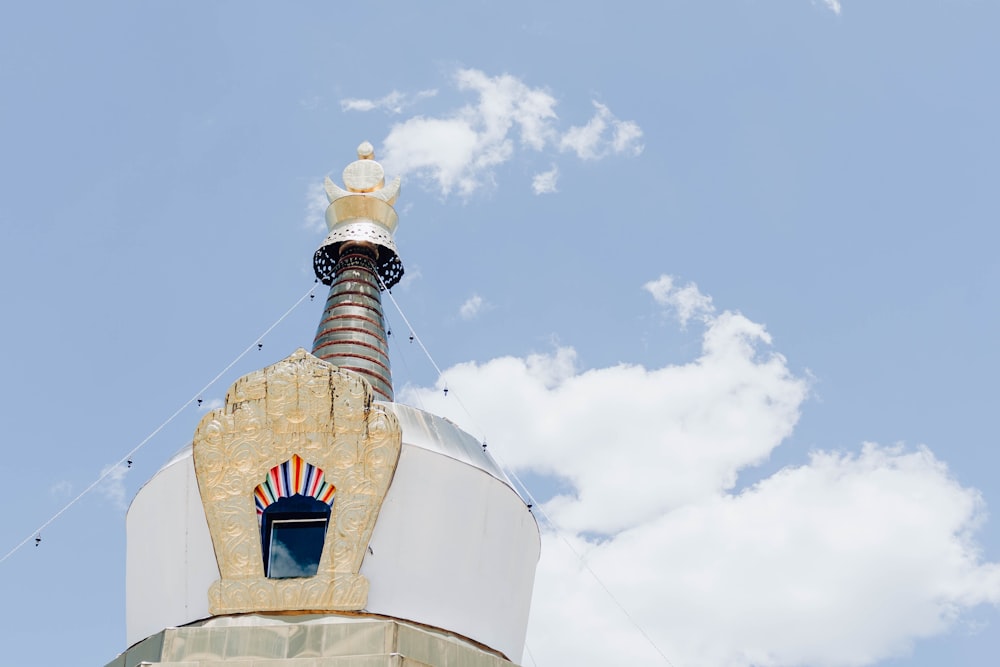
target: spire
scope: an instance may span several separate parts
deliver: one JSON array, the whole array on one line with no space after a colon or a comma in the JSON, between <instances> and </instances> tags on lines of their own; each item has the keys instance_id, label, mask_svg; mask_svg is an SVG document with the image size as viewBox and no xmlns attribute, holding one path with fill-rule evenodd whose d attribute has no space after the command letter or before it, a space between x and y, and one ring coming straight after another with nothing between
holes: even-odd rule
<instances>
[{"instance_id":1,"label":"spire","mask_svg":"<svg viewBox=\"0 0 1000 667\"><path fill-rule=\"evenodd\" d=\"M317 279L331 287L313 345L314 355L344 369L359 372L370 382L375 392L385 400L393 401L393 394L387 340L381 301L381 290L391 288L403 276L403 266L397 255L393 234L398 224L398 217L392 206L398 197L400 182L398 176L386 187L383 168L374 159L374 148L365 141L358 148L358 160L348 165L343 172L344 190L326 177L325 188L330 203L325 215L330 232L314 255L314 268Z\"/></svg>"}]
</instances>

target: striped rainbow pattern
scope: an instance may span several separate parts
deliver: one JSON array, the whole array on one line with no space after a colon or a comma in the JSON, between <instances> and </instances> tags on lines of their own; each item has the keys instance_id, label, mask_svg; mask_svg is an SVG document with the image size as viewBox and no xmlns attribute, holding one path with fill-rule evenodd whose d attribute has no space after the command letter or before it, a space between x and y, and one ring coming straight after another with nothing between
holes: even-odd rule
<instances>
[{"instance_id":1,"label":"striped rainbow pattern","mask_svg":"<svg viewBox=\"0 0 1000 667\"><path fill-rule=\"evenodd\" d=\"M296 494L315 498L332 507L335 495L336 487L325 480L323 470L308 463L297 455L293 455L291 459L272 468L269 472L266 481L256 487L254 495L258 520L260 520L264 510L279 499L292 496Z\"/></svg>"}]
</instances>

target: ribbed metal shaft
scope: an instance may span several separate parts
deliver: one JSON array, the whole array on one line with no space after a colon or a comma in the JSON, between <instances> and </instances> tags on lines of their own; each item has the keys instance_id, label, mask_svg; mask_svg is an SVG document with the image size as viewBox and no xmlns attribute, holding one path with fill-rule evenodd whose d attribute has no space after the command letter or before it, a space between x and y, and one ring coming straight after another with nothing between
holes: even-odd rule
<instances>
[{"instance_id":1,"label":"ribbed metal shaft","mask_svg":"<svg viewBox=\"0 0 1000 667\"><path fill-rule=\"evenodd\" d=\"M387 341L379 287L373 253L366 249L356 247L344 250L335 267L335 279L331 286L323 315L314 340L313 351L314 355L344 369L361 373L369 381L378 397L389 401L393 401L393 393Z\"/></svg>"}]
</instances>

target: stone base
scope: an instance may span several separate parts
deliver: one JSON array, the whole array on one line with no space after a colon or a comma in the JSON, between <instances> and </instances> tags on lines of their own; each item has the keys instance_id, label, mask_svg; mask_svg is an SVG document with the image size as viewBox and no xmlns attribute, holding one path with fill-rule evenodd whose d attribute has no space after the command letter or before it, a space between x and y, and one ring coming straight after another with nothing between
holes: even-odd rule
<instances>
[{"instance_id":1,"label":"stone base","mask_svg":"<svg viewBox=\"0 0 1000 667\"><path fill-rule=\"evenodd\" d=\"M284 660L256 660L177 662L141 662L136 664L143 666L151 665L157 667L215 667L219 666L256 667L275 665L294 667L427 667L426 663L414 661L398 655L387 655L383 656L366 656L292 659Z\"/></svg>"},{"instance_id":2,"label":"stone base","mask_svg":"<svg viewBox=\"0 0 1000 667\"><path fill-rule=\"evenodd\" d=\"M138 643L109 663L108 667L340 667L518 667L498 654L457 636L393 619L326 615L249 615L216 617L181 628L169 628Z\"/></svg>"}]
</instances>

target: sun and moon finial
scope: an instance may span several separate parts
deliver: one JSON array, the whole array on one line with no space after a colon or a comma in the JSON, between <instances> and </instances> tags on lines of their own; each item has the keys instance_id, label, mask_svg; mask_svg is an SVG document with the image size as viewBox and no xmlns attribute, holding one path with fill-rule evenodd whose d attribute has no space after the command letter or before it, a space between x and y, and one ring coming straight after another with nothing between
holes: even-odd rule
<instances>
[{"instance_id":1,"label":"sun and moon finial","mask_svg":"<svg viewBox=\"0 0 1000 667\"><path fill-rule=\"evenodd\" d=\"M330 204L343 197L362 195L382 200L390 205L394 204L398 196L400 188L400 178L396 177L386 187L384 170L380 164L376 162L374 148L370 142L366 141L359 145L357 150L358 160L350 164L344 169L342 177L346 190L334 183L328 176L325 180L324 185Z\"/></svg>"}]
</instances>

